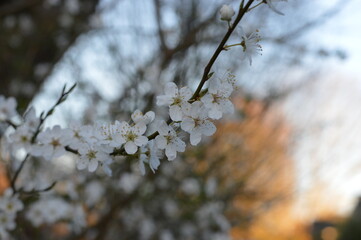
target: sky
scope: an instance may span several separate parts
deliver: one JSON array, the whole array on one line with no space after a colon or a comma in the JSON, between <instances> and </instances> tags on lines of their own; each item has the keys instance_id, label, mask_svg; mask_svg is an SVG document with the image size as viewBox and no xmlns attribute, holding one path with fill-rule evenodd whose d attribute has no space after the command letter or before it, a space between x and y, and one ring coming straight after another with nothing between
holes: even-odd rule
<instances>
[{"instance_id":1,"label":"sky","mask_svg":"<svg viewBox=\"0 0 361 240\"><path fill-rule=\"evenodd\" d=\"M346 52L347 57L344 61L334 60L327 61L322 68L320 76L317 82L291 96L285 103L285 110L289 119L295 127L295 140L292 152L297 166L301 170L299 173L300 191L305 193L315 191L315 182L323 186L324 204L338 207L340 213L346 213L352 211L357 197L361 195L361 111L360 107L361 97L361 19L359 12L361 1L350 0L346 7L338 14L324 24L311 31L308 37L317 44L331 48L339 48ZM303 210L308 208L310 212L315 211L309 202L302 201ZM336 1L323 0L326 6L334 4Z\"/></svg>"}]
</instances>

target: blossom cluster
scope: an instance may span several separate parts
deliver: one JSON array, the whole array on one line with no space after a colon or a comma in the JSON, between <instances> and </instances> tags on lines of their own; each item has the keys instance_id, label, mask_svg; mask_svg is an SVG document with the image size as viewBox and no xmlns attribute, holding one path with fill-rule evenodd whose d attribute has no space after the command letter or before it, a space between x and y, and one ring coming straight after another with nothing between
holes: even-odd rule
<instances>
[{"instance_id":1,"label":"blossom cluster","mask_svg":"<svg viewBox=\"0 0 361 240\"><path fill-rule=\"evenodd\" d=\"M15 221L16 216L17 212L23 210L24 206L22 202L19 198L18 194L13 194L12 188L11 190L10 188L5 190L4 194L0 197L0 239L7 239L8 237L8 231L14 230L16 226Z\"/></svg>"},{"instance_id":2,"label":"blossom cluster","mask_svg":"<svg viewBox=\"0 0 361 240\"><path fill-rule=\"evenodd\" d=\"M58 158L69 152L74 153L76 157L76 165L79 170L86 169L90 172L96 171L100 165L106 174L111 175L110 165L114 160L115 155L133 156L138 158L140 170L145 175L145 163L149 165L150 169L154 172L160 164L160 159L165 155L168 160L174 160L177 156L177 152L185 152L186 145L183 132L188 133L191 145L196 145L200 142L203 136L210 136L215 133L216 128L212 120L218 120L225 114L233 112L233 104L229 99L234 87L234 76L230 74L226 79L213 78L209 80L209 86L207 90L203 91L201 96L196 99L192 99L192 90L187 87L178 88L176 84L172 82L167 83L165 87L165 94L157 97L157 106L168 106L170 121L158 119L155 121L155 113L151 111L144 114L137 109L131 116L131 122L119 121L112 123L85 125L73 124L67 128L62 128L58 125L51 128L42 129L41 118L36 116L35 111L32 107L25 113L21 123L17 125L9 135L8 140L14 150L24 149L31 156L42 158L48 161ZM3 108L7 109L8 115L3 114L3 120L13 121L13 116L17 114L15 108L17 103L9 100L4 101ZM157 131L154 138L144 136L150 123Z\"/></svg>"},{"instance_id":3,"label":"blossom cluster","mask_svg":"<svg viewBox=\"0 0 361 240\"><path fill-rule=\"evenodd\" d=\"M235 86L235 78L230 73L225 79L212 78L212 74L206 75L208 86L205 90L200 84L200 91L195 93L187 86L179 87L173 82L168 82L165 86L163 95L157 96L156 105L167 107L169 113L165 116L157 115L152 110L144 113L139 110L134 111L129 121L120 120L110 123L97 123L89 125L72 124L68 127L64 128L58 125L48 128L44 128L44 122L61 102L65 101L67 94L71 92L72 88L66 93L64 87L62 96L54 106L45 114L37 115L34 109L30 107L22 117L16 110L17 104L15 98L0 96L0 126L10 126L5 132L4 139L13 157L18 152L26 153L25 162L28 157L39 158L49 162L68 154L73 155L78 170L87 170L92 173L101 168L105 174L112 176L111 164L115 161L117 156L125 156L137 159L140 172L145 175L147 164L153 173L159 168L163 158L172 161L176 159L179 152L185 152L187 139L194 146L198 145L204 136L212 136L216 131L215 120L219 120L226 114L231 114L234 110L230 98ZM78 230L85 226L85 212L80 204L71 204L60 197L45 197L30 204L28 210L24 216L36 227L46 224L52 224L60 220L71 221ZM8 232L15 229L16 214L24 208L23 204L18 195L26 191L22 188L17 189L15 180L23 165L17 169L11 182L11 188L7 189L0 198L0 239L8 239ZM214 223L224 232L228 232L230 225L222 214L222 207L215 203L204 206L196 213L202 228L211 228ZM247 35L240 27L241 42L218 49L226 50L233 46L241 46L243 55L252 65L252 56L262 50L259 44L260 38L257 31ZM128 193L133 191L139 179L136 175L123 175L121 179L123 191ZM184 194L189 195L197 195L200 191L196 179L186 179L181 187ZM220 9L221 19L228 22L229 30L233 30L230 22L236 12L229 6L225 5ZM103 189L94 181L90 186L94 190L88 192L93 192L97 188L98 195L88 194L87 203L90 207L96 203ZM273 11L282 14L274 7L273 3L287 0L266 0L261 3L266 3ZM143 218L141 226L147 231L152 223L150 219ZM192 226L188 226L184 228L184 235L192 235ZM164 230L164 234L169 239L170 233ZM156 130L152 134L148 134L151 128ZM211 239L209 234L204 239Z\"/></svg>"},{"instance_id":4,"label":"blossom cluster","mask_svg":"<svg viewBox=\"0 0 361 240\"><path fill-rule=\"evenodd\" d=\"M61 198L53 197L49 198L43 198L30 205L25 217L34 225L32 226L38 227L44 224L52 224L57 222L60 220L72 221L73 231L78 231L83 228L86 224L85 214L82 206L78 205L73 205L69 203Z\"/></svg>"},{"instance_id":5,"label":"blossom cluster","mask_svg":"<svg viewBox=\"0 0 361 240\"><path fill-rule=\"evenodd\" d=\"M160 160L164 154L168 160L174 160L177 156L177 152L184 152L186 147L182 132L188 133L191 145L196 145L200 142L203 136L211 136L217 130L212 120L218 120L225 114L233 112L233 105L229 99L234 87L233 78L221 79L212 78L207 89L194 96L190 88L186 87L179 88L174 82L167 83L164 90L165 94L157 97L157 106L169 106L169 121L159 119L155 121L155 113L151 111L144 114L137 109L131 116L131 122L117 121L111 123L88 125L83 126L74 124L67 128L62 128L58 125L51 128L42 129L43 120L41 116L37 117L34 109L30 108L25 114L20 124L13 124L12 120L17 116L15 99L0 97L0 121L10 123L15 128L9 136L8 141L14 150L24 149L30 156L41 157L47 160L51 160L62 156L68 152L72 152L77 156L76 163L78 170L86 169L90 172L95 172L100 165L106 174L112 175L110 165L114 160L114 156L120 155L138 157L140 172L145 173L145 163L149 165L150 169L154 172L160 164ZM239 32L242 42L224 47L225 51L232 46L240 45L243 49L243 55L252 65L252 56L262 50L259 44L260 38L257 31L247 35L240 26ZM234 14L233 8L225 4L220 11L222 20L230 21ZM151 123L158 132L147 137L145 134ZM265 2L273 9L272 0Z\"/></svg>"}]
</instances>

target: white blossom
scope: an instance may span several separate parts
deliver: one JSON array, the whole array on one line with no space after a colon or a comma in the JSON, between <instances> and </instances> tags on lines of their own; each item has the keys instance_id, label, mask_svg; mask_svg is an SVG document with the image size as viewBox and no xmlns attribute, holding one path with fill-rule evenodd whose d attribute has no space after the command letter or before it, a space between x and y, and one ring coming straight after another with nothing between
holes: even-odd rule
<instances>
[{"instance_id":1,"label":"white blossom","mask_svg":"<svg viewBox=\"0 0 361 240\"><path fill-rule=\"evenodd\" d=\"M86 141L82 133L88 132L86 131L87 130L93 127L89 126L83 126L78 123L73 123L75 122L71 123L69 128L71 131L71 139L70 137L69 144L70 148L74 149L75 150L81 147ZM85 127L87 129L85 130L84 129ZM94 131L92 130L91 130L92 132Z\"/></svg>"},{"instance_id":2,"label":"white blossom","mask_svg":"<svg viewBox=\"0 0 361 240\"><path fill-rule=\"evenodd\" d=\"M160 163L161 153L159 149L155 143L155 140L150 140L147 145L141 148L141 152L139 160L139 167L142 174L145 175L145 170L144 163L148 163L154 174L156 169L157 170Z\"/></svg>"},{"instance_id":3,"label":"white blossom","mask_svg":"<svg viewBox=\"0 0 361 240\"><path fill-rule=\"evenodd\" d=\"M176 131L164 121L161 121L158 126L158 130L159 134L155 139L157 147L160 149L165 149L165 155L167 156L168 160L173 160L176 158L177 152L184 152L186 146L184 142L178 137Z\"/></svg>"},{"instance_id":4,"label":"white blossom","mask_svg":"<svg viewBox=\"0 0 361 240\"><path fill-rule=\"evenodd\" d=\"M44 159L49 160L60 157L66 153L65 146L67 146L71 137L71 131L68 129L63 129L57 125L51 129L47 129L39 134L37 138L38 142L38 145L32 147L32 151L31 153L35 156L42 156Z\"/></svg>"},{"instance_id":5,"label":"white blossom","mask_svg":"<svg viewBox=\"0 0 361 240\"><path fill-rule=\"evenodd\" d=\"M142 123L138 123L133 126L131 126L126 122L122 121L124 122L116 122L117 127L119 130L125 144L124 147L125 151L129 154L133 154L137 152L138 148L139 147L143 146L148 142L148 138L142 135L146 132L146 125Z\"/></svg>"},{"instance_id":6,"label":"white blossom","mask_svg":"<svg viewBox=\"0 0 361 240\"><path fill-rule=\"evenodd\" d=\"M13 195L13 191L10 188L5 191L3 196L0 199L0 210L4 212L8 215L14 215L17 213L15 212L21 211L24 207L24 206L22 202L19 198L17 194Z\"/></svg>"},{"instance_id":7,"label":"white blossom","mask_svg":"<svg viewBox=\"0 0 361 240\"><path fill-rule=\"evenodd\" d=\"M152 111L148 111L148 112L144 114L139 110L135 110L131 116L131 117L134 123L139 124L137 123L142 123L146 125L150 123L154 120L155 116L155 113Z\"/></svg>"},{"instance_id":8,"label":"white blossom","mask_svg":"<svg viewBox=\"0 0 361 240\"><path fill-rule=\"evenodd\" d=\"M73 211L72 206L61 198L51 198L49 199L42 199L32 204L26 214L26 218L36 227L37 227L43 224L52 224L60 220L69 219L73 215Z\"/></svg>"},{"instance_id":9,"label":"white blossom","mask_svg":"<svg viewBox=\"0 0 361 240\"><path fill-rule=\"evenodd\" d=\"M14 230L16 226L15 217L16 219L16 213L24 208L24 206L21 200L19 199L18 194L14 195L12 190L13 189L9 188L4 191L4 195L0 197L0 239L9 239L8 232L9 231Z\"/></svg>"},{"instance_id":10,"label":"white blossom","mask_svg":"<svg viewBox=\"0 0 361 240\"><path fill-rule=\"evenodd\" d=\"M247 35L244 31L242 27L238 27L238 33L241 37L242 40L241 45L243 49L242 54L242 59L248 59L250 63L251 66L252 64L252 59L253 55L257 54L261 54L262 48L260 44L259 43L261 39L258 33L258 30Z\"/></svg>"},{"instance_id":11,"label":"white blossom","mask_svg":"<svg viewBox=\"0 0 361 240\"><path fill-rule=\"evenodd\" d=\"M80 126L77 131L74 131L75 129L75 127L73 131L73 135L77 133L80 138L78 139L80 139L82 143L95 144L99 144L100 141L104 140L104 138L99 130L96 126L86 125L84 126Z\"/></svg>"},{"instance_id":12,"label":"white blossom","mask_svg":"<svg viewBox=\"0 0 361 240\"><path fill-rule=\"evenodd\" d=\"M0 95L0 121L4 121L9 120L16 115L17 115L16 109L17 103L15 99L16 98L11 97L6 99L5 98L4 96Z\"/></svg>"},{"instance_id":13,"label":"white blossom","mask_svg":"<svg viewBox=\"0 0 361 240\"><path fill-rule=\"evenodd\" d=\"M233 105L229 98L233 90L232 84L225 81L221 81L215 78L210 81L208 91L201 99L201 101L208 110L208 116L213 119L220 119L224 113L233 113L234 109Z\"/></svg>"},{"instance_id":14,"label":"white blossom","mask_svg":"<svg viewBox=\"0 0 361 240\"><path fill-rule=\"evenodd\" d=\"M99 145L104 143L105 144L110 143L106 140L105 133L101 131L101 125L94 125L96 126L88 125L81 125L77 123L73 123L70 125L71 137L69 140L69 147L75 150L76 150L80 148L86 144Z\"/></svg>"},{"instance_id":15,"label":"white blossom","mask_svg":"<svg viewBox=\"0 0 361 240\"><path fill-rule=\"evenodd\" d=\"M192 105L182 122L181 127L182 129L190 134L190 141L192 145L197 145L201 140L202 135L209 136L213 135L215 133L216 129L215 125L208 119L208 112L207 110L202 103L202 102L197 101L193 103L192 104Z\"/></svg>"},{"instance_id":16,"label":"white blossom","mask_svg":"<svg viewBox=\"0 0 361 240\"><path fill-rule=\"evenodd\" d=\"M27 219L36 227L40 226L40 225L46 221L44 216L45 216L46 212L45 214L46 209L41 206L42 201L37 201L36 203L32 204L26 214Z\"/></svg>"},{"instance_id":17,"label":"white blossom","mask_svg":"<svg viewBox=\"0 0 361 240\"><path fill-rule=\"evenodd\" d=\"M40 118L36 116L36 113L34 108L32 107L27 110L27 111L24 115L24 122L23 126L26 126L30 131L34 133L37 129L40 123Z\"/></svg>"},{"instance_id":18,"label":"white blossom","mask_svg":"<svg viewBox=\"0 0 361 240\"><path fill-rule=\"evenodd\" d=\"M103 125L98 125L97 127L103 139L101 142L101 144L105 144L114 148L118 148L124 143L125 143L124 139L121 135L117 125L113 124L101 124Z\"/></svg>"},{"instance_id":19,"label":"white blossom","mask_svg":"<svg viewBox=\"0 0 361 240\"><path fill-rule=\"evenodd\" d=\"M188 108L190 104L189 105L188 101L192 96L192 92L188 87L184 87L179 90L175 83L171 82L168 82L165 87L165 91L166 95L158 96L157 97L157 105L160 106L165 105L169 106L169 112L170 118L174 121L181 121L183 116L183 112L185 108Z\"/></svg>"},{"instance_id":20,"label":"white blossom","mask_svg":"<svg viewBox=\"0 0 361 240\"><path fill-rule=\"evenodd\" d=\"M14 132L9 135L9 139L12 145L11 145L13 149L24 149L28 152L30 152L32 147L32 141L31 143L34 134L33 133L29 127L25 125L21 125L21 126L17 128Z\"/></svg>"},{"instance_id":21,"label":"white blossom","mask_svg":"<svg viewBox=\"0 0 361 240\"><path fill-rule=\"evenodd\" d=\"M16 225L15 220L15 215L10 215L3 212L0 212L0 228L1 228L6 231L7 230L11 230L15 229Z\"/></svg>"},{"instance_id":22,"label":"white blossom","mask_svg":"<svg viewBox=\"0 0 361 240\"><path fill-rule=\"evenodd\" d=\"M223 5L220 10L221 20L227 21L231 21L232 17L235 15L235 12L233 8L231 7L233 6L227 5Z\"/></svg>"},{"instance_id":23,"label":"white blossom","mask_svg":"<svg viewBox=\"0 0 361 240\"><path fill-rule=\"evenodd\" d=\"M108 164L108 163L112 161L112 160L109 154L113 151L113 149L107 146L88 143L81 145L83 146L78 149L78 151L80 155L76 162L77 164L77 168L80 170L87 168L89 172L94 172L98 167L99 163L103 164L104 163Z\"/></svg>"}]
</instances>

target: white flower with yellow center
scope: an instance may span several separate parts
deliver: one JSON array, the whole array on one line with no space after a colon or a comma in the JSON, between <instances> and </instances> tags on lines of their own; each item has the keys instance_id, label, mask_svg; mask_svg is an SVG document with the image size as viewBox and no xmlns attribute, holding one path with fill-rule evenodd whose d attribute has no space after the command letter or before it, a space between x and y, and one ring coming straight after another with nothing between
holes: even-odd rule
<instances>
[{"instance_id":1,"label":"white flower with yellow center","mask_svg":"<svg viewBox=\"0 0 361 240\"><path fill-rule=\"evenodd\" d=\"M112 159L109 154L112 152L112 148L107 146L102 145L88 144L84 143L82 147L78 149L78 151L80 155L78 159L77 160L77 168L80 170L87 168L89 172L94 172L98 167L99 163L102 164L104 163L108 165L108 163L112 161Z\"/></svg>"},{"instance_id":2,"label":"white flower with yellow center","mask_svg":"<svg viewBox=\"0 0 361 240\"><path fill-rule=\"evenodd\" d=\"M172 82L170 82L166 84L165 88L165 92L166 94L161 96L157 96L157 104L158 106L162 106L164 105L169 106L169 112L170 118L174 121L181 121L183 116L183 113L184 109L188 108L190 104L188 101L192 96L192 92L188 87L184 87L179 90L176 84Z\"/></svg>"},{"instance_id":3,"label":"white flower with yellow center","mask_svg":"<svg viewBox=\"0 0 361 240\"><path fill-rule=\"evenodd\" d=\"M213 119L220 119L224 114L229 113L233 113L234 109L233 105L229 98L233 90L233 85L225 81L221 81L215 78L210 81L208 91L201 99L201 101L208 110L208 116Z\"/></svg>"},{"instance_id":4,"label":"white flower with yellow center","mask_svg":"<svg viewBox=\"0 0 361 240\"><path fill-rule=\"evenodd\" d=\"M122 138L122 141L125 143L124 146L125 151L129 154L133 154L137 152L138 148L139 147L143 146L148 143L148 138L142 135L146 132L146 125L143 123L138 123L133 126L131 126L126 122L122 121L124 122L116 122L117 129L118 129Z\"/></svg>"},{"instance_id":5,"label":"white flower with yellow center","mask_svg":"<svg viewBox=\"0 0 361 240\"><path fill-rule=\"evenodd\" d=\"M19 127L13 133L9 135L9 139L12 145L13 149L20 149L24 148L27 152L31 151L32 144L31 142L33 135L33 134L27 126L23 125Z\"/></svg>"},{"instance_id":6,"label":"white flower with yellow center","mask_svg":"<svg viewBox=\"0 0 361 240\"><path fill-rule=\"evenodd\" d=\"M202 135L209 136L213 135L215 133L216 129L215 125L209 120L208 119L208 112L206 108L204 106L202 102L198 101L197 101L192 104L192 105L190 109L184 118L181 124L182 129L190 134L190 141L192 145L197 145L201 140Z\"/></svg>"},{"instance_id":7,"label":"white flower with yellow center","mask_svg":"<svg viewBox=\"0 0 361 240\"><path fill-rule=\"evenodd\" d=\"M49 160L60 157L66 153L65 146L68 145L72 135L70 129L63 129L57 125L51 129L47 129L39 134L37 138L38 144L37 146L33 146L31 153L35 156L42 157L47 160Z\"/></svg>"},{"instance_id":8,"label":"white flower with yellow center","mask_svg":"<svg viewBox=\"0 0 361 240\"><path fill-rule=\"evenodd\" d=\"M253 55L260 54L261 54L262 50L262 46L258 43L262 40L261 39L258 33L258 30L247 35L244 31L242 27L238 27L238 33L240 36L242 40L240 44L241 45L243 49L242 54L242 59L248 59L250 63L251 66L252 64L252 59Z\"/></svg>"},{"instance_id":9,"label":"white flower with yellow center","mask_svg":"<svg viewBox=\"0 0 361 240\"><path fill-rule=\"evenodd\" d=\"M177 152L184 152L185 150L186 145L177 135L176 131L164 121L161 121L158 126L158 130L159 134L155 139L156 144L159 149L165 149L165 155L167 156L168 160L173 160L177 157Z\"/></svg>"},{"instance_id":10,"label":"white flower with yellow center","mask_svg":"<svg viewBox=\"0 0 361 240\"><path fill-rule=\"evenodd\" d=\"M13 191L10 188L5 191L3 196L0 199L0 209L8 215L14 215L17 213L15 212L21 211L24 207L24 206L21 200L19 200L19 198L17 194L13 195Z\"/></svg>"}]
</instances>

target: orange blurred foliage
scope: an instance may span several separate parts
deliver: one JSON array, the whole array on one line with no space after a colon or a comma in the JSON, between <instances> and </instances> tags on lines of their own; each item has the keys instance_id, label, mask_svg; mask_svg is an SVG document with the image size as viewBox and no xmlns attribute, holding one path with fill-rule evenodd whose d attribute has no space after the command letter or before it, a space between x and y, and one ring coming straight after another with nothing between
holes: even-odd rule
<instances>
[{"instance_id":1,"label":"orange blurred foliage","mask_svg":"<svg viewBox=\"0 0 361 240\"><path fill-rule=\"evenodd\" d=\"M288 146L291 130L281 113L276 108L268 109L263 102L254 100L249 102L239 98L236 102L236 107L246 117L240 121L230 121L218 124L216 134L203 152L198 154L197 170L201 172L207 172L210 176L214 176L221 180L218 190L225 200L231 200L232 204L228 209L227 215L236 226L231 231L234 240L252 239L265 240L281 239L309 240L308 231L304 224L296 219L293 213L293 208L295 185L295 171L292 160L288 153Z\"/></svg>"}]
</instances>

